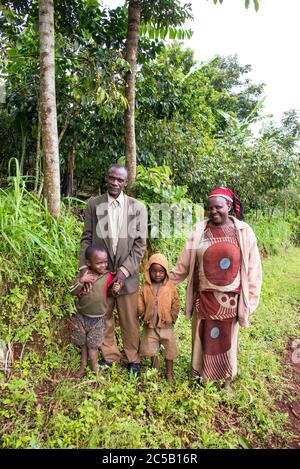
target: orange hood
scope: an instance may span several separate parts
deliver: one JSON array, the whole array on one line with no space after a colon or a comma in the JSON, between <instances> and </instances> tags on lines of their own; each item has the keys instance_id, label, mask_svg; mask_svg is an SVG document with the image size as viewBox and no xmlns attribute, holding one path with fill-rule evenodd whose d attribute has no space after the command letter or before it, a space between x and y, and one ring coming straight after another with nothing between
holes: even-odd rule
<instances>
[{"instance_id":1,"label":"orange hood","mask_svg":"<svg viewBox=\"0 0 300 469\"><path fill-rule=\"evenodd\" d=\"M168 282L169 278L168 261L165 255L164 255L160 253L156 253L151 256L148 261L145 267L144 273L145 277L145 281L150 284L151 284L151 282L149 270L152 264L156 263L162 266L166 271L166 277L163 283L164 284Z\"/></svg>"}]
</instances>

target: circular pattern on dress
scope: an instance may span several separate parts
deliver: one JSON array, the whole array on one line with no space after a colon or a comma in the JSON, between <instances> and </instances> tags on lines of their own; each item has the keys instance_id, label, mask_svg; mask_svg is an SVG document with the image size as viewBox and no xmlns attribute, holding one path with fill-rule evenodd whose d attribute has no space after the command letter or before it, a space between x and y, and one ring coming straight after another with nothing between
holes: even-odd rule
<instances>
[{"instance_id":1,"label":"circular pattern on dress","mask_svg":"<svg viewBox=\"0 0 300 469\"><path fill-rule=\"evenodd\" d=\"M223 270L228 269L231 263L229 258L222 258L219 263L221 269Z\"/></svg>"},{"instance_id":2,"label":"circular pattern on dress","mask_svg":"<svg viewBox=\"0 0 300 469\"><path fill-rule=\"evenodd\" d=\"M234 244L224 241L225 242L213 244L206 249L203 254L203 273L210 285L208 287L217 289L218 286L227 286L231 285L236 281L240 267L240 248Z\"/></svg>"},{"instance_id":3,"label":"circular pattern on dress","mask_svg":"<svg viewBox=\"0 0 300 469\"><path fill-rule=\"evenodd\" d=\"M219 336L220 332L220 331L218 327L213 327L211 330L210 334L211 338L215 339Z\"/></svg>"}]
</instances>

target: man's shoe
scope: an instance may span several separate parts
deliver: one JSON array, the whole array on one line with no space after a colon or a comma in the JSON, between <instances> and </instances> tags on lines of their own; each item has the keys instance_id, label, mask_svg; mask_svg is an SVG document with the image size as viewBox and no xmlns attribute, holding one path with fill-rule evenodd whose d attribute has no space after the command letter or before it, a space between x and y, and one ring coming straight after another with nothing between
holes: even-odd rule
<instances>
[{"instance_id":1,"label":"man's shoe","mask_svg":"<svg viewBox=\"0 0 300 469\"><path fill-rule=\"evenodd\" d=\"M112 363L107 361L104 359L99 362L99 366L104 367L111 367L112 365Z\"/></svg>"},{"instance_id":2,"label":"man's shoe","mask_svg":"<svg viewBox=\"0 0 300 469\"><path fill-rule=\"evenodd\" d=\"M128 363L128 369L129 373L133 373L131 374L138 379L140 378L140 364L138 363Z\"/></svg>"}]
</instances>

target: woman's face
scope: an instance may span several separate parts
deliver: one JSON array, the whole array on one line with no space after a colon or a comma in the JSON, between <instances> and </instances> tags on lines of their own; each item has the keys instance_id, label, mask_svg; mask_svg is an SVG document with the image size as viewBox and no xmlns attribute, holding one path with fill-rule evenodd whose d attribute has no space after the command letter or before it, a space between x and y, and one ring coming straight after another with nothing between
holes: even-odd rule
<instances>
[{"instance_id":1,"label":"woman's face","mask_svg":"<svg viewBox=\"0 0 300 469\"><path fill-rule=\"evenodd\" d=\"M226 198L215 196L217 197L210 197L208 200L207 211L209 219L214 225L220 225L225 224L228 218L228 214L231 208L230 202L227 202Z\"/></svg>"}]
</instances>

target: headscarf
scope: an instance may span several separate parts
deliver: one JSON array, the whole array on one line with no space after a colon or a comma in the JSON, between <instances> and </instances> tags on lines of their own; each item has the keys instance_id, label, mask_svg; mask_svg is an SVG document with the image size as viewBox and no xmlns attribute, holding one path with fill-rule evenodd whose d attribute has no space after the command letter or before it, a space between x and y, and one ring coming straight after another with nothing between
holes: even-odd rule
<instances>
[{"instance_id":1,"label":"headscarf","mask_svg":"<svg viewBox=\"0 0 300 469\"><path fill-rule=\"evenodd\" d=\"M213 190L209 192L208 197L208 198L213 197L222 197L231 202L234 211L237 219L242 220L243 220L243 208L242 204L239 199L234 193L231 189L222 187Z\"/></svg>"}]
</instances>

